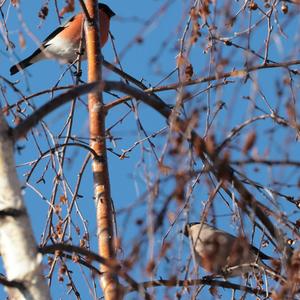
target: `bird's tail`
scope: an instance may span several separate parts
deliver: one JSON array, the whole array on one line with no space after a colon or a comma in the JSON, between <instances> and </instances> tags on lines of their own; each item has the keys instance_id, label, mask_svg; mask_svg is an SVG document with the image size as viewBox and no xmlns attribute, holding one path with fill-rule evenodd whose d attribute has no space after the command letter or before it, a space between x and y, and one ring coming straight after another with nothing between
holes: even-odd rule
<instances>
[{"instance_id":1,"label":"bird's tail","mask_svg":"<svg viewBox=\"0 0 300 300\"><path fill-rule=\"evenodd\" d=\"M38 49L28 57L14 65L10 68L10 74L13 75L24 69L28 67L37 61L41 60L43 57L43 53L41 49Z\"/></svg>"}]
</instances>

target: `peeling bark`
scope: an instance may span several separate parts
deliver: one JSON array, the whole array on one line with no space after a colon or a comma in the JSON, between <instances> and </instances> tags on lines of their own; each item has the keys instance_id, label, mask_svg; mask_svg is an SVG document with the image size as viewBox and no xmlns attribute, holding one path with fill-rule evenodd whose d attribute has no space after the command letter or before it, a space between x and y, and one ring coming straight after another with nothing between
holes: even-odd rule
<instances>
[{"instance_id":1,"label":"peeling bark","mask_svg":"<svg viewBox=\"0 0 300 300\"><path fill-rule=\"evenodd\" d=\"M98 157L93 157L92 168L94 183L94 191L97 219L97 229L99 253L102 257L109 261L115 261L116 257L114 245L113 214L108 167L106 148L105 127L105 111L101 92L100 89L89 94L89 106L90 146L96 152ZM86 35L88 66L88 82L102 81L101 72L101 66L102 54L101 56L99 21L98 2L94 0L87 0L86 4L89 15L91 18L90 22L86 22ZM101 265L100 270L103 274L100 279L101 286L103 290L104 298L107 300L109 299L116 300L121 298L120 287L118 280L117 274L105 265Z\"/></svg>"}]
</instances>

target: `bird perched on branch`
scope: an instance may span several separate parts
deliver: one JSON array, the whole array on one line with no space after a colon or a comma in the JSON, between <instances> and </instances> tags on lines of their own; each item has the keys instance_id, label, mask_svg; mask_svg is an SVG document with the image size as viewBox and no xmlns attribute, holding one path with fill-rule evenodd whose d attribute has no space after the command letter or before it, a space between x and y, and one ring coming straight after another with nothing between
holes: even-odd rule
<instances>
[{"instance_id":1,"label":"bird perched on branch","mask_svg":"<svg viewBox=\"0 0 300 300\"><path fill-rule=\"evenodd\" d=\"M84 13L81 12L70 19L63 25L54 30L43 42L40 47L36 50L28 57L10 68L11 75L13 75L20 71L41 60L46 59L57 59L66 63L73 63L78 56L80 48L80 42L82 38L82 30L84 23ZM110 20L115 14L107 5L99 3L98 6L99 10L101 47L103 47L107 41L109 32ZM82 58L86 60L86 54L83 54Z\"/></svg>"},{"instance_id":2,"label":"bird perched on branch","mask_svg":"<svg viewBox=\"0 0 300 300\"><path fill-rule=\"evenodd\" d=\"M196 262L209 272L227 277L244 275L244 273L253 272L257 273L263 270L269 270L271 274L275 272L272 269L263 263L261 259L273 259L248 243L245 237L236 237L224 231L218 229L206 223L190 223L185 226L184 234L190 238L193 249Z\"/></svg>"}]
</instances>

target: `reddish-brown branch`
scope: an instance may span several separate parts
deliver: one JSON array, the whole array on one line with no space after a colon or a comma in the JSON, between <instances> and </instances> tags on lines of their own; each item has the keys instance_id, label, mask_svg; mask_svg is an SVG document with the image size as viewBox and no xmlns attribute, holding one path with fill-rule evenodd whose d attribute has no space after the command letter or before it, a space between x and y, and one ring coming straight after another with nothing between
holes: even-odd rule
<instances>
[{"instance_id":1,"label":"reddish-brown branch","mask_svg":"<svg viewBox=\"0 0 300 300\"><path fill-rule=\"evenodd\" d=\"M201 279L187 280L178 280L174 279L168 280L163 280L163 279L145 282L139 284L140 287L147 288L163 286L168 287L182 286L186 287L191 286L208 285L212 287L220 287L234 290L238 290L246 292L252 294L265 296L267 295L266 291L262 290L258 288L253 288L249 286L242 285L229 282L230 281L225 281L215 280L212 278L206 277ZM129 292L136 290L134 289L129 289ZM272 294L268 293L269 297Z\"/></svg>"},{"instance_id":2,"label":"reddish-brown branch","mask_svg":"<svg viewBox=\"0 0 300 300\"><path fill-rule=\"evenodd\" d=\"M291 60L291 61L275 63L269 63L250 66L246 68L238 70L235 70L223 73L217 73L213 75L206 77L200 77L194 80L192 80L179 83L181 84L176 83L158 87L153 89L153 92L157 92L170 90L174 90L181 86L189 86L201 83L217 80L229 78L240 77L245 77L248 73L260 70L276 68L285 68L287 69L292 66L298 65L300 64L300 60ZM299 74L299 70L290 70L296 74Z\"/></svg>"},{"instance_id":3,"label":"reddish-brown branch","mask_svg":"<svg viewBox=\"0 0 300 300\"><path fill-rule=\"evenodd\" d=\"M147 88L140 82L133 78L128 74L114 66L105 61L104 63L105 67L106 67L122 77L123 78L132 82L144 90L145 93L154 94L158 98L154 93L162 92L164 91L175 90L181 86L190 86L217 80L227 80L228 78L243 77L252 72L265 69L276 68L288 68L300 64L300 60L292 60L287 62L277 63L273 63L261 64L252 66L242 69L217 74L205 77L200 77L196 79L183 82L179 83L181 84L175 83L166 85L162 85L157 87L152 88ZM129 101L133 97L129 96L125 96L118 99L113 102L106 104L105 108L108 110L122 103ZM290 70L296 74L300 74L299 70Z\"/></svg>"},{"instance_id":4,"label":"reddish-brown branch","mask_svg":"<svg viewBox=\"0 0 300 300\"><path fill-rule=\"evenodd\" d=\"M62 243L58 244L54 244L45 246L39 248L39 252L43 254L51 253L59 255L64 255L58 252L66 252L71 254L75 253L76 254L84 255L86 258L86 260L79 259L82 264L89 268L94 267L86 261L96 261L107 267L111 272L116 273L126 281L129 285L131 291L135 290L136 291L142 292L143 288L143 287L132 278L124 271L116 260L107 259L87 249L77 246ZM150 296L145 292L143 292L144 299L150 299ZM96 272L100 275L102 275L102 272ZM73 257L67 256L68 259Z\"/></svg>"},{"instance_id":5,"label":"reddish-brown branch","mask_svg":"<svg viewBox=\"0 0 300 300\"><path fill-rule=\"evenodd\" d=\"M94 190L97 219L97 226L99 253L104 259L114 261L115 257L113 219L113 212L111 200L106 148L105 129L105 113L102 96L100 89L89 94L88 104L89 108L90 144L91 148L103 159L101 161L94 158L92 163L92 167L94 182ZM86 7L92 22L87 22L85 28L87 48L88 70L88 82L102 81L101 72L101 56L98 4L98 1L92 0L86 0ZM100 280L105 300L111 299L115 300L121 298L120 286L118 282L117 273L112 272L105 264L100 264L100 270L103 274Z\"/></svg>"}]
</instances>

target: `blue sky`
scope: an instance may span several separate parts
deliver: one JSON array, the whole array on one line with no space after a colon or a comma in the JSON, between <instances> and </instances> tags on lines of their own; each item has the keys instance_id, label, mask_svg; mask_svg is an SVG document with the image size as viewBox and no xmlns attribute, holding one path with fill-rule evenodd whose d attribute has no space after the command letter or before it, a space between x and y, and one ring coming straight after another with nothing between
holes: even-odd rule
<instances>
[{"instance_id":1,"label":"blue sky","mask_svg":"<svg viewBox=\"0 0 300 300\"><path fill-rule=\"evenodd\" d=\"M117 15L110 22L116 50L121 56L121 62L124 70L148 86L154 86L176 68L176 57L192 1L137 1L112 1L105 1ZM117 215L118 232L122 242L122 250L119 254L120 259L127 258L135 241L141 238L142 229L149 221L150 210L160 211L165 200L177 184L172 176L165 176L158 172L154 152L160 157L165 148L169 150L174 146L166 141L169 136L165 132L151 139L156 146L154 150L145 141L132 150L123 161L111 153L109 159L112 195ZM247 82L243 82L243 78L235 78L225 86L207 93L201 93L184 106L187 117L196 107L200 112L199 124L197 131L201 136L205 132L207 103L214 112L219 102L225 102L225 108L218 113L211 128L218 142L222 141L234 127L263 112L271 113L264 99L281 115L287 118L286 105L293 93L283 83L283 77L289 77L287 72L276 69L252 73ZM38 40L42 41L58 24L53 1L49 1L49 14L44 22L37 16L42 5L42 1L21 2L19 11L7 4L3 6L10 38L17 47L8 52L3 45L0 50L1 75L11 80L20 80L17 86L26 96L52 87L59 81L59 86L68 85L73 82L69 72L60 80L61 74L67 67L55 61L43 61L28 68L25 73L9 77L9 66L16 63L17 57L24 58L32 53ZM251 154L269 158L288 158L296 160L299 146L295 141L295 131L290 128L281 128L270 119L251 123L232 141L230 152L232 160L245 158L240 151L248 133L254 130L257 135L256 144ZM179 244L178 248L173 244L166 258L158 258L155 278L166 277L180 273L189 255L188 242L178 233L186 220L194 221L198 220L211 188L207 183L208 177L201 177L201 181L195 188L190 200L190 210L183 210L175 225L165 239ZM168 124L157 113L140 103L137 114L130 113L124 104L112 110L107 117L107 128L124 116L124 120L112 129L111 133L116 138L115 143L108 142L108 146L118 153L129 148L144 137L137 124L138 118L149 135L163 129ZM191 49L189 58L194 68L194 78L215 73L209 67L213 61L223 61L224 71L244 68L245 57L251 66L262 63L261 59L233 46L229 47L220 42L216 43L214 51L210 51L207 28L203 27L198 41ZM43 231L52 189L54 175L51 158L47 157L41 161L31 177L30 182L35 189L27 187L23 192L38 242ZM258 24L249 35L234 35L262 18L262 14L256 11L251 14L247 11L238 15L236 22L231 29L226 26L226 13L216 20L209 19L210 24L215 21L217 33L244 47L248 46L256 53L264 54L264 41L267 36L267 24L265 20ZM281 61L299 58L299 18L292 21L278 11L276 22L272 19L274 29L270 43L269 60ZM73 211L74 225L71 230L73 239L78 243L84 232L84 226L88 227L92 249L96 251L96 233L91 173L89 164L82 179L79 194L84 196L77 201L78 208ZM273 182L284 181L291 186L278 186L278 191L296 197L300 194L297 185L299 175L295 167L271 169L251 165L240 168L253 180L271 189L277 185ZM143 250L138 262L131 274L138 280L148 280L145 268L153 253L157 254L169 229L169 221L180 212L181 208L176 201L172 201L165 216L168 220L153 238L145 234L144 238L149 240L141 245ZM64 171L69 187L60 183L58 194L72 194L67 189L74 189L79 171L87 154L80 149L72 147L67 152ZM33 139L30 135L27 140L20 141L18 145L24 147L16 156L20 179L23 184L31 165L21 166L26 162L35 160L39 152ZM238 232L239 224L232 224L233 200L227 197L225 202L220 195L218 201L214 205L215 213L218 217L218 225L234 233ZM292 221L299 219L299 214L292 205L276 196L266 197L271 193L267 188L263 191L248 187L264 203L285 210ZM88 139L88 120L85 95L76 105L73 134L82 139ZM70 107L69 103L44 119L53 137L60 144L64 139L56 139L66 121ZM192 161L188 149L184 158L166 155L165 163L169 164L173 171L188 170ZM79 267L70 265L82 299L93 299ZM54 299L75 299L72 293L67 296L65 284L57 283L55 272L52 293ZM50 133L48 142L45 137L45 131L40 124L34 131L42 152L47 150L52 142ZM159 197L148 197L150 186L158 180L165 182L159 186ZM176 93L172 91L158 94L166 103L175 104ZM113 61L114 55L110 41L102 50L105 60ZM243 6L239 1L224 1L232 10L233 15ZM199 92L207 87L207 83L186 88L191 93ZM36 98L33 102L37 107L49 100L50 94ZM8 89L7 93L10 104L18 100L20 96ZM104 69L104 79L120 79L115 75ZM26 42L26 47L22 50L18 42L20 31ZM162 85L177 82L176 73L162 83ZM295 79L294 95L299 98L299 80ZM252 228L245 219L245 232L251 236ZM202 164L198 159L193 167L197 171L201 170ZM45 184L36 182L45 170ZM106 104L115 98L105 93L104 98ZM165 289L160 288L156 297L163 297ZM86 77L86 63L83 63L83 81ZM278 89L282 86L283 96L278 98ZM75 225L80 228L81 234L74 233ZM276 135L269 134L276 125ZM59 1L58 6L62 8L65 1ZM136 295L131 294L127 299L135 299ZM136 225L139 220L144 222L142 226ZM279 32L283 27L286 37ZM32 113L27 106L25 114ZM86 278L90 279L90 273L86 271ZM189 299L189 294L184 293L185 299ZM266 251L273 254L270 246ZM12 123L12 114L7 119ZM259 232L254 240L259 241ZM5 297L1 290L0 298ZM80 8L76 1L77 12ZM67 210L63 207L62 215ZM59 168L56 161L55 169ZM42 194L43 199L36 191Z\"/></svg>"}]
</instances>

